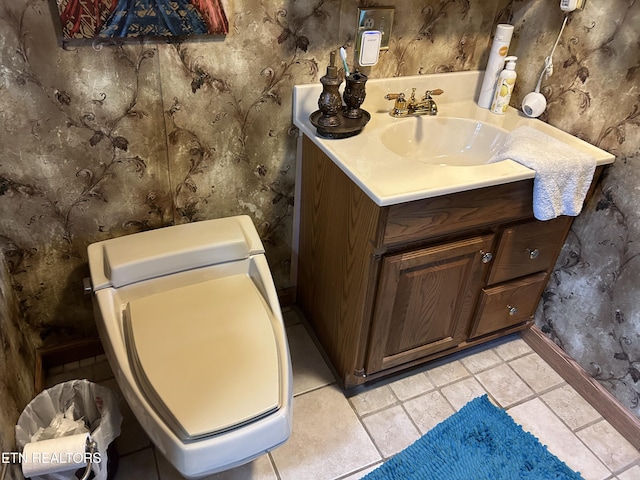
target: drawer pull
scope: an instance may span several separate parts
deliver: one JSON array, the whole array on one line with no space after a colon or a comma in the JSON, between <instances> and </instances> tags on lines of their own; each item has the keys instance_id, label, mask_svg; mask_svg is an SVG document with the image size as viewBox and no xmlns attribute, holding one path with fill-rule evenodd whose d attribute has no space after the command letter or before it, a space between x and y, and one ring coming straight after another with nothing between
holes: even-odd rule
<instances>
[{"instance_id":1,"label":"drawer pull","mask_svg":"<svg viewBox=\"0 0 640 480\"><path fill-rule=\"evenodd\" d=\"M492 254L493 253L480 251L481 256L482 255L481 260L482 258L482 263L488 263L492 260L493 256Z\"/></svg>"},{"instance_id":2,"label":"drawer pull","mask_svg":"<svg viewBox=\"0 0 640 480\"><path fill-rule=\"evenodd\" d=\"M516 315L518 312L518 308L510 305L507 305L509 315L512 316Z\"/></svg>"},{"instance_id":3,"label":"drawer pull","mask_svg":"<svg viewBox=\"0 0 640 480\"><path fill-rule=\"evenodd\" d=\"M539 255L539 250L537 249L527 249L527 251L529 254L529 258L533 260L534 259L536 259Z\"/></svg>"}]
</instances>

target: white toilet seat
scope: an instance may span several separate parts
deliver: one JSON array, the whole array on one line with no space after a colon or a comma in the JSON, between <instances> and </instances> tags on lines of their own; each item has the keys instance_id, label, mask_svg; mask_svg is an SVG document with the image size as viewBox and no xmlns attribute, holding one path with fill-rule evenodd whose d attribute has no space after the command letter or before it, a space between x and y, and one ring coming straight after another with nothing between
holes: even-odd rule
<instances>
[{"instance_id":1,"label":"white toilet seat","mask_svg":"<svg viewBox=\"0 0 640 480\"><path fill-rule=\"evenodd\" d=\"M89 244L88 253L97 329L120 390L139 423L157 448L183 477L197 479L244 464L277 447L290 437L292 426L293 378L285 328L276 290L258 233L249 217L237 216L167 227ZM238 380L236 385L224 385L226 378ZM226 330L226 336L213 331Z\"/></svg>"},{"instance_id":2,"label":"white toilet seat","mask_svg":"<svg viewBox=\"0 0 640 480\"><path fill-rule=\"evenodd\" d=\"M280 361L272 324L272 313L251 279L244 273L194 284L129 301L124 316L125 336L128 354L140 387L153 407L180 439L187 442L243 426L277 410L282 404L280 382Z\"/></svg>"}]
</instances>

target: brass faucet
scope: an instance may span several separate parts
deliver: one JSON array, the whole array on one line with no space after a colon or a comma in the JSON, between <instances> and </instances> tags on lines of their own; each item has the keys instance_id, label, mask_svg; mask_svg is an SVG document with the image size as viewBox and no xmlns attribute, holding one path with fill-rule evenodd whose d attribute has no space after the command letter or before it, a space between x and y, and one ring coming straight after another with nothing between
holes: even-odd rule
<instances>
[{"instance_id":1,"label":"brass faucet","mask_svg":"<svg viewBox=\"0 0 640 480\"><path fill-rule=\"evenodd\" d=\"M386 100L395 100L394 106L389 113L393 117L398 118L410 116L428 115L433 116L437 115L438 109L434 99L431 97L434 95L439 95L443 93L442 89L431 90L427 90L421 101L416 101L415 92L417 88L412 88L412 92L409 100L407 101L404 93L390 93L384 96Z\"/></svg>"}]
</instances>

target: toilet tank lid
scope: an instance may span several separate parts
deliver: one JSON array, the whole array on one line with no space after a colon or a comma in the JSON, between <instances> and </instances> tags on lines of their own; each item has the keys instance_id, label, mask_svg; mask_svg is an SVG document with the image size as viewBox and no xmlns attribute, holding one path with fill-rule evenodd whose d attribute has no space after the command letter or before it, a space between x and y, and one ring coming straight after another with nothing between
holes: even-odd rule
<instances>
[{"instance_id":1,"label":"toilet tank lid","mask_svg":"<svg viewBox=\"0 0 640 480\"><path fill-rule=\"evenodd\" d=\"M252 255L264 253L264 248L250 216L243 215L165 227L115 238L89 245L88 253L92 284L94 290L106 287L119 287L157 277L201 267L248 258Z\"/></svg>"}]
</instances>

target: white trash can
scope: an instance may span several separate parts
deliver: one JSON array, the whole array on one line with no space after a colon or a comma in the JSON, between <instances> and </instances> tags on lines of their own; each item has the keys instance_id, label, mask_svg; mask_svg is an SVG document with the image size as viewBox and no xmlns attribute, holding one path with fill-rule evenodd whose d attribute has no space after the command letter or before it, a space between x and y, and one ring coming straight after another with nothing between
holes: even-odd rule
<instances>
[{"instance_id":1,"label":"white trash can","mask_svg":"<svg viewBox=\"0 0 640 480\"><path fill-rule=\"evenodd\" d=\"M21 453L27 443L73 435L88 432L92 440L96 442L97 452L91 465L92 473L89 477L95 480L111 480L117 471L118 459L114 444L110 446L119 435L122 418L118 405L118 399L115 393L106 387L84 380L70 380L56 385L41 392L26 406L19 418L16 427L16 444ZM63 480L75 478L75 470L58 473L50 473L38 476L32 476L32 480Z\"/></svg>"}]
</instances>

